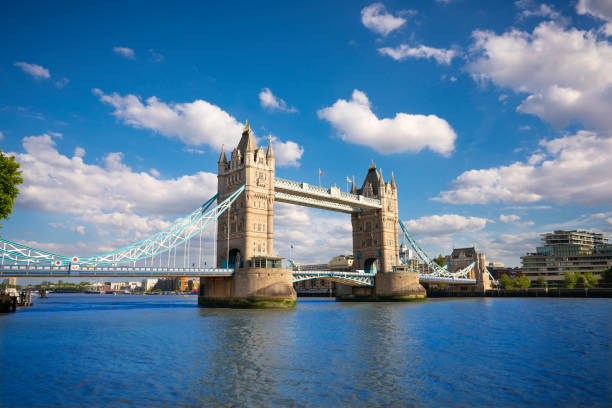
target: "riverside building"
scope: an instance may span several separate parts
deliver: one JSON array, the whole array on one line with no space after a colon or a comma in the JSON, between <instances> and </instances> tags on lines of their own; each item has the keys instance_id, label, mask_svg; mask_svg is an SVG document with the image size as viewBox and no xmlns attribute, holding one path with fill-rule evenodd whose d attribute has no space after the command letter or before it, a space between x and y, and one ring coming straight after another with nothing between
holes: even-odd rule
<instances>
[{"instance_id":1,"label":"riverside building","mask_svg":"<svg viewBox=\"0 0 612 408\"><path fill-rule=\"evenodd\" d=\"M531 282L536 282L541 275L550 286L561 286L566 272L592 273L596 279L600 279L603 271L612 266L612 246L603 234L582 230L567 231L559 230L552 233L542 234L543 246L537 247L535 253L529 253L521 257L523 275L528 277Z\"/></svg>"}]
</instances>

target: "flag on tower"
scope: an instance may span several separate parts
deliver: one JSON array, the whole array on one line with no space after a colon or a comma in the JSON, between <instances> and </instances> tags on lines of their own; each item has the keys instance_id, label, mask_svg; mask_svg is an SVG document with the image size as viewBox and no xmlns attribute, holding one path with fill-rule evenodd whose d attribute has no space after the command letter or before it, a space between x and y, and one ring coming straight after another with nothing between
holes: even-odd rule
<instances>
[{"instance_id":1,"label":"flag on tower","mask_svg":"<svg viewBox=\"0 0 612 408\"><path fill-rule=\"evenodd\" d=\"M347 182L350 183L352 182L351 178L347 176L346 179Z\"/></svg>"},{"instance_id":2,"label":"flag on tower","mask_svg":"<svg viewBox=\"0 0 612 408\"><path fill-rule=\"evenodd\" d=\"M324 173L319 167L318 171L319 169L319 174L322 175L324 175Z\"/></svg>"}]
</instances>

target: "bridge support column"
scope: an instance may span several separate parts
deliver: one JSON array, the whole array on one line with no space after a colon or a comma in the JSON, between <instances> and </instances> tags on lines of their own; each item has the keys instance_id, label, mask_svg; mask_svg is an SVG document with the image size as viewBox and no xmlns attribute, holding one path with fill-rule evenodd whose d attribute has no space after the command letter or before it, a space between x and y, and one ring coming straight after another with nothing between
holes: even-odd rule
<instances>
[{"instance_id":1,"label":"bridge support column","mask_svg":"<svg viewBox=\"0 0 612 408\"><path fill-rule=\"evenodd\" d=\"M483 293L484 294L488 290L492 289L492 286L489 273L486 267L486 261L484 252L477 255L477 261L474 270L476 282L475 291Z\"/></svg>"},{"instance_id":2,"label":"bridge support column","mask_svg":"<svg viewBox=\"0 0 612 408\"><path fill-rule=\"evenodd\" d=\"M200 293L198 297L198 305L205 307L266 308L295 308L297 296L293 286L293 273L292 269L274 268L241 268L236 270L234 277L224 278L201 278Z\"/></svg>"},{"instance_id":3,"label":"bridge support column","mask_svg":"<svg viewBox=\"0 0 612 408\"><path fill-rule=\"evenodd\" d=\"M348 290L340 291L337 295L337 300L342 301L407 301L422 300L426 298L426 290L419 282L419 278L417 273L404 271L404 267L396 267L397 272L378 272L375 278L375 283L374 287L353 287Z\"/></svg>"}]
</instances>

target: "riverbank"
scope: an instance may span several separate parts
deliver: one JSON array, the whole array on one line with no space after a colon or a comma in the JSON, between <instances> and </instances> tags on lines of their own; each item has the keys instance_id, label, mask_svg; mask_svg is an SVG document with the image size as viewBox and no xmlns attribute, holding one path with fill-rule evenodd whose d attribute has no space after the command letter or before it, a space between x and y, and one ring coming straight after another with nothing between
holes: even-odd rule
<instances>
[{"instance_id":1,"label":"riverbank","mask_svg":"<svg viewBox=\"0 0 612 408\"><path fill-rule=\"evenodd\" d=\"M484 292L451 291L427 289L427 295L429 298L450 297L552 297L561 298L565 297L570 298L612 298L612 288L573 288L575 289L559 288L552 289L544 288L531 288L527 289L496 289L488 290Z\"/></svg>"}]
</instances>

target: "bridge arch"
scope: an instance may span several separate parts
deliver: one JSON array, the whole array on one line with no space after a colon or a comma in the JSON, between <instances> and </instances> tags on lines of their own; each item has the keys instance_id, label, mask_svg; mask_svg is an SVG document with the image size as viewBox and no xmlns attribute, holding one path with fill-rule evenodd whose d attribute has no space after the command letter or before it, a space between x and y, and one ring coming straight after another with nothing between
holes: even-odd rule
<instances>
[{"instance_id":1,"label":"bridge arch","mask_svg":"<svg viewBox=\"0 0 612 408\"><path fill-rule=\"evenodd\" d=\"M239 249L235 248L232 248L229 252L229 258L228 267L231 268L239 268L243 267L243 260L242 255Z\"/></svg>"},{"instance_id":2,"label":"bridge arch","mask_svg":"<svg viewBox=\"0 0 612 408\"><path fill-rule=\"evenodd\" d=\"M364 265L364 271L370 273L376 273L378 269L378 265L379 263L377 258L369 258L365 260Z\"/></svg>"}]
</instances>

